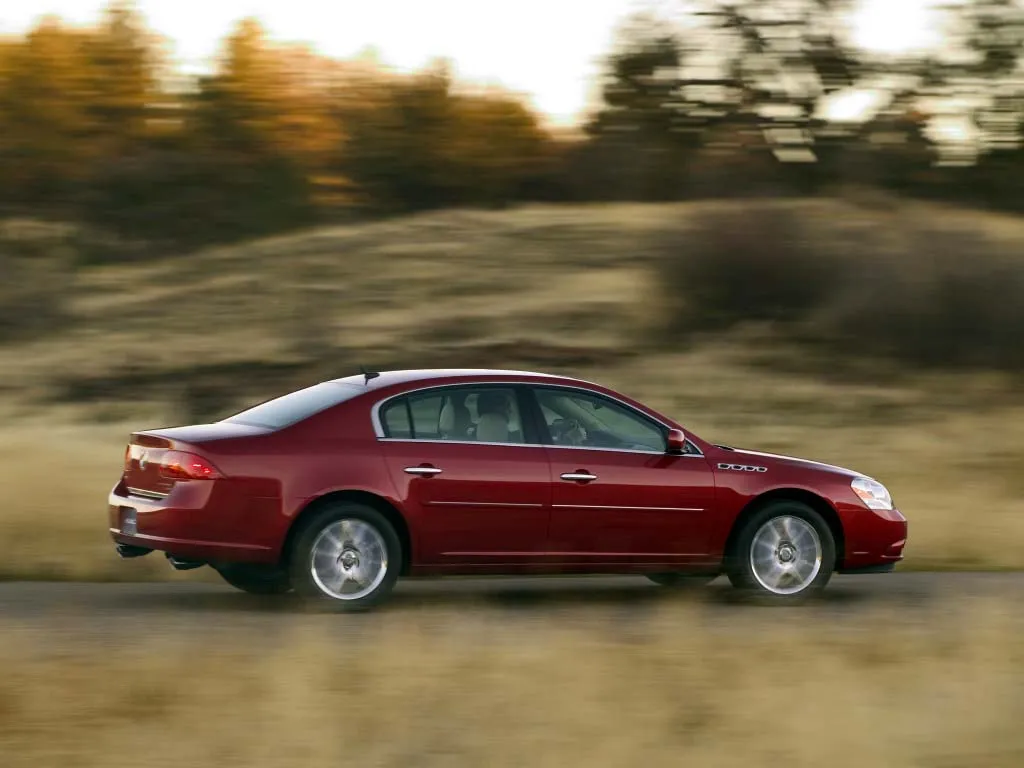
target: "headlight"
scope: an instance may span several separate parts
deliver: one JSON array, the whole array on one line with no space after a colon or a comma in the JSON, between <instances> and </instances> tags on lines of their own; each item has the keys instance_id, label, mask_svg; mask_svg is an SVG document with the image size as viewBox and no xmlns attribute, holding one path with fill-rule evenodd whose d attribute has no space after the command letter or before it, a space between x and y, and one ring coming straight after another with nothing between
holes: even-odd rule
<instances>
[{"instance_id":1,"label":"headlight","mask_svg":"<svg viewBox=\"0 0 1024 768\"><path fill-rule=\"evenodd\" d=\"M854 492L864 503L870 509L888 511L894 509L891 496L887 489L880 483L867 477L857 477L851 483L851 487Z\"/></svg>"}]
</instances>

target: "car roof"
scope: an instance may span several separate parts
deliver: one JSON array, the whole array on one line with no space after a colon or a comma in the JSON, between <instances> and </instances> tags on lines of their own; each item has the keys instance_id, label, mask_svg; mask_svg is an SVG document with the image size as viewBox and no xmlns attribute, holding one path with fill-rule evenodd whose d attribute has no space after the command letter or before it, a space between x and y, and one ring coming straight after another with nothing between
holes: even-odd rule
<instances>
[{"instance_id":1,"label":"car roof","mask_svg":"<svg viewBox=\"0 0 1024 768\"><path fill-rule=\"evenodd\" d=\"M476 379L487 381L498 379L509 379L519 381L544 380L589 383L583 380L565 376L518 370L486 369L467 369L415 369L377 372L375 377L367 381L364 374L358 374L333 380L336 383L364 386L368 389L378 389L395 385L425 381L433 381L449 379L471 380Z\"/></svg>"}]
</instances>

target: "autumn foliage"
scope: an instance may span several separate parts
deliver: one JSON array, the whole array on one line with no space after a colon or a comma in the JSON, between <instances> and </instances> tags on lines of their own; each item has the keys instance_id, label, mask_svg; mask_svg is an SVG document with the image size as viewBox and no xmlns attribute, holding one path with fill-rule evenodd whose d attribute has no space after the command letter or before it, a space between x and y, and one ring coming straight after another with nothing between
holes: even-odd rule
<instances>
[{"instance_id":1,"label":"autumn foliage","mask_svg":"<svg viewBox=\"0 0 1024 768\"><path fill-rule=\"evenodd\" d=\"M550 154L549 139L535 114L513 93L460 89L442 62L413 75L398 75L368 61L340 62L320 56L305 47L273 43L256 21L243 20L225 40L214 72L188 79L168 66L162 41L147 30L130 4L114 3L94 28L74 28L48 17L23 37L0 40L0 205L7 211L30 211L33 216L91 221L128 234L157 239L219 240L283 230L331 218L475 203L502 205L538 188Z\"/></svg>"}]
</instances>

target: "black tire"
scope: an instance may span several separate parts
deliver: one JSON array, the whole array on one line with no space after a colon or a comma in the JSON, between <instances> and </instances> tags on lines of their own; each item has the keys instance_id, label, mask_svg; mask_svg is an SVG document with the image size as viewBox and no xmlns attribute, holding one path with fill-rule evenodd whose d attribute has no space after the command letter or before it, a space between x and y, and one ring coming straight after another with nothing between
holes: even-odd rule
<instances>
[{"instance_id":1,"label":"black tire","mask_svg":"<svg viewBox=\"0 0 1024 768\"><path fill-rule=\"evenodd\" d=\"M727 558L727 575L733 586L762 602L790 604L800 602L819 595L829 581L834 570L836 559L835 541L829 526L820 514L806 504L793 500L779 500L767 504L745 521L734 541L733 547ZM797 591L785 593L774 591L754 569L751 553L755 537L768 522L787 517L799 519L811 526L817 538L820 549L820 565L811 580ZM786 589L793 589L797 585L790 585Z\"/></svg>"},{"instance_id":2,"label":"black tire","mask_svg":"<svg viewBox=\"0 0 1024 768\"><path fill-rule=\"evenodd\" d=\"M288 593L292 589L289 576L286 570L272 566L240 563L219 565L214 568L228 584L242 591L257 595L279 595Z\"/></svg>"},{"instance_id":3,"label":"black tire","mask_svg":"<svg viewBox=\"0 0 1024 768\"><path fill-rule=\"evenodd\" d=\"M391 523L378 511L370 506L349 502L334 502L326 505L304 522L302 529L295 538L290 555L291 581L299 595L306 599L320 602L340 611L360 611L370 609L381 603L389 594L397 581L402 561L401 543ZM332 594L321 576L314 573L313 562L314 549L323 532L345 520L357 521L375 530L383 542L384 554L383 575L373 588L364 595L351 598L341 598L337 592ZM359 550L353 545L352 549L360 556Z\"/></svg>"},{"instance_id":4,"label":"black tire","mask_svg":"<svg viewBox=\"0 0 1024 768\"><path fill-rule=\"evenodd\" d=\"M710 583L716 578L717 574L691 574L670 572L668 573L658 573L646 574L646 577L652 582L660 586L677 590L697 589L705 586Z\"/></svg>"}]
</instances>

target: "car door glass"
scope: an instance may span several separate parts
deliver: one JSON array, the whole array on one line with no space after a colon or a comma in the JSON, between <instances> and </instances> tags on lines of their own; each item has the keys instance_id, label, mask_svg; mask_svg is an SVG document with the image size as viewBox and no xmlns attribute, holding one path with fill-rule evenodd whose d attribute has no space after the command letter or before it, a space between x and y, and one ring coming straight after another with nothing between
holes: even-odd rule
<instances>
[{"instance_id":1,"label":"car door glass","mask_svg":"<svg viewBox=\"0 0 1024 768\"><path fill-rule=\"evenodd\" d=\"M483 388L467 393L466 402L474 426L471 430L472 437L478 442L491 443L516 443L521 444L525 442L519 408L518 399L514 390L507 388Z\"/></svg>"},{"instance_id":2,"label":"car door glass","mask_svg":"<svg viewBox=\"0 0 1024 768\"><path fill-rule=\"evenodd\" d=\"M412 419L414 438L422 440L434 440L441 439L440 424L440 417L444 399L442 395L438 393L416 396L409 396L409 402Z\"/></svg>"},{"instance_id":3,"label":"car door glass","mask_svg":"<svg viewBox=\"0 0 1024 768\"><path fill-rule=\"evenodd\" d=\"M381 413L381 418L386 437L441 441L521 444L525 442L516 393L512 388L486 387L452 387L401 397L386 404Z\"/></svg>"},{"instance_id":4,"label":"car door glass","mask_svg":"<svg viewBox=\"0 0 1024 768\"><path fill-rule=\"evenodd\" d=\"M412 437L412 430L409 407L406 398L398 398L389 402L381 412L381 421L384 429L385 437L395 439L407 439Z\"/></svg>"},{"instance_id":5,"label":"car door glass","mask_svg":"<svg viewBox=\"0 0 1024 768\"><path fill-rule=\"evenodd\" d=\"M553 444L572 447L614 448L656 452L664 452L666 448L666 429L650 419L625 406L605 398L573 391L550 389L537 389L536 393L542 415L546 423Z\"/></svg>"}]
</instances>

